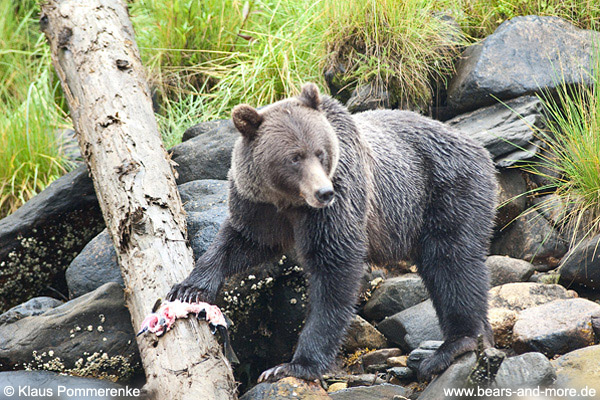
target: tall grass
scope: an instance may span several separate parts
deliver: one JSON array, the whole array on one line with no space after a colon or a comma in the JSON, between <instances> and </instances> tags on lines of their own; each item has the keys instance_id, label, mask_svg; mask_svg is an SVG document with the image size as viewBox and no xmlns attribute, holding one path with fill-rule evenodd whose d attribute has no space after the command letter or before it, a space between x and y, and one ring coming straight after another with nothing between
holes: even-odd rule
<instances>
[{"instance_id":1,"label":"tall grass","mask_svg":"<svg viewBox=\"0 0 600 400\"><path fill-rule=\"evenodd\" d=\"M542 193L555 189L560 200L557 204L555 200L539 203L538 208L561 208L557 210L548 210L560 216L559 224L571 232L571 245L574 246L581 240L592 234L600 233L600 50L596 49L590 76L591 85L570 86L565 84L559 85L556 95L546 94L541 97L546 107L549 116L548 131L537 129L537 135L549 150L541 155L538 161L528 166L530 172L543 176L549 183L537 190Z\"/></svg>"},{"instance_id":2,"label":"tall grass","mask_svg":"<svg viewBox=\"0 0 600 400\"><path fill-rule=\"evenodd\" d=\"M57 142L55 132L58 128L66 126L67 118L59 104L58 82L54 80L49 48L45 44L44 38L37 27L35 19L37 11L32 2L0 2L0 83L0 163L0 217L12 212L23 203L45 188L49 183L68 170L68 164L61 155L60 146Z\"/></svg>"}]
</instances>

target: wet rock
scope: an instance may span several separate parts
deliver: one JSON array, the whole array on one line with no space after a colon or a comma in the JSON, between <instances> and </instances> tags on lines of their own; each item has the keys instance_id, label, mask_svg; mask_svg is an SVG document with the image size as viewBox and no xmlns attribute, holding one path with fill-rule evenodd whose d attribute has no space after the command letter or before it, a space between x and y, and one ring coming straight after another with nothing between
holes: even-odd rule
<instances>
[{"instance_id":1,"label":"wet rock","mask_svg":"<svg viewBox=\"0 0 600 400\"><path fill-rule=\"evenodd\" d=\"M408 367L416 371L417 371L422 361L434 354L437 349L442 345L443 341L436 341L427 341L420 343L419 347L410 352L406 363Z\"/></svg>"},{"instance_id":2,"label":"wet rock","mask_svg":"<svg viewBox=\"0 0 600 400\"><path fill-rule=\"evenodd\" d=\"M513 328L513 348L519 353L534 351L540 352L548 357L552 357L557 354L564 354L570 351L595 344L597 340L592 327L592 315L600 313L600 305L588 300L576 298L572 299L558 300L522 311L519 316Z\"/></svg>"},{"instance_id":3,"label":"wet rock","mask_svg":"<svg viewBox=\"0 0 600 400\"><path fill-rule=\"evenodd\" d=\"M349 100L347 101L346 106L351 113L355 113L363 111L390 108L391 100L388 92L384 86L367 83L369 84L361 85L355 89L354 89Z\"/></svg>"},{"instance_id":4,"label":"wet rock","mask_svg":"<svg viewBox=\"0 0 600 400\"><path fill-rule=\"evenodd\" d=\"M387 345L387 341L384 336L372 325L359 316L357 314L351 323L342 346L346 352L353 352L362 348L377 349L385 347Z\"/></svg>"},{"instance_id":5,"label":"wet rock","mask_svg":"<svg viewBox=\"0 0 600 400\"><path fill-rule=\"evenodd\" d=\"M502 231L492 242L490 253L496 255L506 255L514 258L521 259L537 264L541 263L556 267L560 259L567 251L567 243L559 234L537 210L531 210L517 219Z\"/></svg>"},{"instance_id":6,"label":"wet rock","mask_svg":"<svg viewBox=\"0 0 600 400\"><path fill-rule=\"evenodd\" d=\"M202 180L185 183L178 187L184 207L187 212L187 225L190 242L196 258L204 253L216 235L221 224L227 215L227 201L228 185L227 181L209 180ZM105 230L90 241L69 266L66 272L66 278L70 296L74 298L94 290L108 282L116 282L123 286L124 285L114 248L107 231Z\"/></svg>"},{"instance_id":7,"label":"wet rock","mask_svg":"<svg viewBox=\"0 0 600 400\"><path fill-rule=\"evenodd\" d=\"M600 235L580 243L575 249L565 256L559 268L560 278L560 282L566 285L570 285L574 283L593 289L600 289Z\"/></svg>"},{"instance_id":8,"label":"wet rock","mask_svg":"<svg viewBox=\"0 0 600 400\"><path fill-rule=\"evenodd\" d=\"M178 173L177 183L180 184L196 180L205 179L209 179L226 180L228 171L231 164L231 154L235 142L239 136L238 132L231 121L227 121L220 123L213 129L191 138L177 145L170 149L172 160L178 164L176 169ZM199 127L196 131L201 131Z\"/></svg>"},{"instance_id":9,"label":"wet rock","mask_svg":"<svg viewBox=\"0 0 600 400\"><path fill-rule=\"evenodd\" d=\"M594 388L596 391L596 395L600 394L600 366L598 362L600 359L600 344L576 350L568 353L551 362L556 372L556 379L555 386L564 388Z\"/></svg>"},{"instance_id":10,"label":"wet rock","mask_svg":"<svg viewBox=\"0 0 600 400\"><path fill-rule=\"evenodd\" d=\"M333 400L354 400L358 399L363 400L385 400L392 399L396 396L403 396L399 398L405 398L410 394L407 389L399 385L386 384L364 387L356 387L340 390L330 394Z\"/></svg>"},{"instance_id":11,"label":"wet rock","mask_svg":"<svg viewBox=\"0 0 600 400\"><path fill-rule=\"evenodd\" d=\"M32 297L44 295L56 295L53 289L67 293L64 281L64 270L86 243L103 230L104 224L91 180L88 178L86 167L80 167L58 179L12 214L0 220L0 311L3 311Z\"/></svg>"},{"instance_id":12,"label":"wet rock","mask_svg":"<svg viewBox=\"0 0 600 400\"><path fill-rule=\"evenodd\" d=\"M493 387L504 388L516 388L544 386L553 383L556 375L550 361L541 353L532 352L508 358L503 361L497 373Z\"/></svg>"},{"instance_id":13,"label":"wet rock","mask_svg":"<svg viewBox=\"0 0 600 400\"><path fill-rule=\"evenodd\" d=\"M402 355L402 351L397 348L387 348L373 351L365 354L361 357L363 366L366 368L372 365L387 365L387 360L392 357L397 357Z\"/></svg>"},{"instance_id":14,"label":"wet rock","mask_svg":"<svg viewBox=\"0 0 600 400\"><path fill-rule=\"evenodd\" d=\"M0 400L23 399L27 398L34 399L41 399L58 400L70 398L105 399L123 400L140 397L140 389L134 388L127 389L121 385L106 380L85 378L74 376L62 375L55 372L45 371L8 371L6 372L0 372L0 385L3 389L8 387L15 388L22 388L26 390L20 394L18 390L15 390L15 395L7 395L6 391L0 392ZM91 389L99 393L101 388L107 390L106 396L77 396L77 389Z\"/></svg>"},{"instance_id":15,"label":"wet rock","mask_svg":"<svg viewBox=\"0 0 600 400\"><path fill-rule=\"evenodd\" d=\"M231 119L224 119L222 120L217 120L201 122L193 126L186 129L182 137L182 142L184 142L201 135L209 133L210 134L215 132L219 130L234 128Z\"/></svg>"},{"instance_id":16,"label":"wet rock","mask_svg":"<svg viewBox=\"0 0 600 400\"><path fill-rule=\"evenodd\" d=\"M471 386L488 386L494 381L500 367L506 357L506 353L503 351L492 347L483 349L483 342L481 342L477 351L477 361L469 376L468 381Z\"/></svg>"},{"instance_id":17,"label":"wet rock","mask_svg":"<svg viewBox=\"0 0 600 400\"><path fill-rule=\"evenodd\" d=\"M22 304L16 306L10 309L6 312L0 315L0 325L11 323L29 316L34 316L42 314L47 311L60 305L63 304L63 301L49 297L36 297Z\"/></svg>"},{"instance_id":18,"label":"wet rock","mask_svg":"<svg viewBox=\"0 0 600 400\"><path fill-rule=\"evenodd\" d=\"M576 297L576 293L570 291L559 285L551 285L528 282L510 283L495 287L490 290L489 306L490 306L488 315L494 334L497 345L501 347L510 347L512 344L512 339L513 327L521 311L533 307L559 299L564 299Z\"/></svg>"},{"instance_id":19,"label":"wet rock","mask_svg":"<svg viewBox=\"0 0 600 400\"><path fill-rule=\"evenodd\" d=\"M406 274L401 276L388 279L375 290L372 296L367 302L363 308L362 314L368 319L378 321L384 318L395 314L420 303L424 301L428 298L428 293L420 277L416 274Z\"/></svg>"},{"instance_id":20,"label":"wet rock","mask_svg":"<svg viewBox=\"0 0 600 400\"><path fill-rule=\"evenodd\" d=\"M383 320L377 325L377 329L384 334L389 341L398 344L404 351L411 351L419 346L420 342L431 340L442 340L443 337L432 302L428 300L405 310Z\"/></svg>"},{"instance_id":21,"label":"wet rock","mask_svg":"<svg viewBox=\"0 0 600 400\"><path fill-rule=\"evenodd\" d=\"M36 316L31 316L11 323L0 325L0 369L41 369L92 377L101 377L114 380L126 381L141 372L140 360L128 310L125 305L122 287L115 283L108 283L94 291Z\"/></svg>"},{"instance_id":22,"label":"wet rock","mask_svg":"<svg viewBox=\"0 0 600 400\"><path fill-rule=\"evenodd\" d=\"M421 400L437 400L447 398L443 390L450 388L460 388L465 387L469 376L476 363L476 356L474 352L471 352L461 357L452 364L444 373L433 380L421 394L418 399Z\"/></svg>"},{"instance_id":23,"label":"wet rock","mask_svg":"<svg viewBox=\"0 0 600 400\"><path fill-rule=\"evenodd\" d=\"M497 175L498 183L498 201L499 207L496 215L495 226L497 230L503 229L526 209L527 198L523 195L527 190L526 182L520 170L510 168L501 170Z\"/></svg>"},{"instance_id":24,"label":"wet rock","mask_svg":"<svg viewBox=\"0 0 600 400\"><path fill-rule=\"evenodd\" d=\"M270 400L274 399L287 400L329 400L330 398L323 388L316 382L309 382L299 379L291 377L287 377L273 383L262 383L257 385L243 395L239 400Z\"/></svg>"},{"instance_id":25,"label":"wet rock","mask_svg":"<svg viewBox=\"0 0 600 400\"><path fill-rule=\"evenodd\" d=\"M457 71L448 88L448 104L457 111L470 110L495 103L497 98L503 100L514 98L527 94L555 88L561 80L557 79L560 74L566 84L590 83L589 69L592 65L593 42L600 42L600 34L576 28L571 24L557 17L524 16L513 18L499 26L494 33L478 44L468 47L457 66Z\"/></svg>"},{"instance_id":26,"label":"wet rock","mask_svg":"<svg viewBox=\"0 0 600 400\"><path fill-rule=\"evenodd\" d=\"M535 132L532 127L543 129L545 125L544 118L542 114L542 102L535 96L524 96L509 101L504 104L497 104L460 115L446 122L464 134L486 147L498 167L508 167L521 160L530 159L536 155L539 145L539 140L534 136Z\"/></svg>"},{"instance_id":27,"label":"wet rock","mask_svg":"<svg viewBox=\"0 0 600 400\"><path fill-rule=\"evenodd\" d=\"M534 266L530 263L526 261L504 256L489 256L486 261L486 264L490 271L491 277L491 285L492 287L508 283L526 281L530 278L534 271Z\"/></svg>"}]
</instances>

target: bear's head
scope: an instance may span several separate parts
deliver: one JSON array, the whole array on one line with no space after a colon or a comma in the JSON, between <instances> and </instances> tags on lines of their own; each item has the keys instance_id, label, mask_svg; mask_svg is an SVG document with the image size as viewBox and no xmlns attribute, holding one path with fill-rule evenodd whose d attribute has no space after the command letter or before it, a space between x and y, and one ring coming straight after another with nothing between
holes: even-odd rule
<instances>
[{"instance_id":1,"label":"bear's head","mask_svg":"<svg viewBox=\"0 0 600 400\"><path fill-rule=\"evenodd\" d=\"M231 177L238 191L252 201L271 203L279 207L301 206L307 204L312 207L319 208L326 207L333 202L335 195L332 180L339 160L339 145L337 136L321 108L321 97L315 84L309 83L304 85L301 94L297 97L283 100L259 110L244 104L236 106L232 112L233 123L241 135L235 146L232 161Z\"/></svg>"}]
</instances>

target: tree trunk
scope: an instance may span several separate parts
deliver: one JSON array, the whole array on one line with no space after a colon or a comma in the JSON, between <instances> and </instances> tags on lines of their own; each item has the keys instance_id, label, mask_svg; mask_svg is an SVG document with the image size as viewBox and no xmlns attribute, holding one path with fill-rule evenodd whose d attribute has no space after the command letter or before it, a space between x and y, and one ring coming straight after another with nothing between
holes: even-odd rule
<instances>
[{"instance_id":1,"label":"tree trunk","mask_svg":"<svg viewBox=\"0 0 600 400\"><path fill-rule=\"evenodd\" d=\"M146 82L127 9L123 0L50 0L42 4L41 26L51 46L53 62L68 102L82 152L92 176L104 218L118 256L126 287L125 292L134 327L138 327L157 299L165 296L171 285L185 278L193 266L193 254L187 243L185 216L168 156L162 144L153 113L149 88ZM176 323L174 328L159 341L151 335L139 336L138 343L147 379L148 397L164 399L235 399L235 385L230 368L207 324L190 321Z\"/></svg>"}]
</instances>

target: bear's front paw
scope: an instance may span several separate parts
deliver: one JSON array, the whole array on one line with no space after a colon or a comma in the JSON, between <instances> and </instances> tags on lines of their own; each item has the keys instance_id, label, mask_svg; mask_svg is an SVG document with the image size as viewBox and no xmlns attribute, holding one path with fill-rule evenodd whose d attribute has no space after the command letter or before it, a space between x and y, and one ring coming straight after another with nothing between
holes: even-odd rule
<instances>
[{"instance_id":1,"label":"bear's front paw","mask_svg":"<svg viewBox=\"0 0 600 400\"><path fill-rule=\"evenodd\" d=\"M265 382L274 382L289 376L311 381L320 378L321 374L314 369L293 363L284 363L263 372L258 379L258 383Z\"/></svg>"},{"instance_id":2,"label":"bear's front paw","mask_svg":"<svg viewBox=\"0 0 600 400\"><path fill-rule=\"evenodd\" d=\"M418 368L418 377L420 381L430 381L434 375L438 375L439 374L449 367L452 362L452 359L448 357L443 353L435 353L427 358L423 360L420 364Z\"/></svg>"},{"instance_id":3,"label":"bear's front paw","mask_svg":"<svg viewBox=\"0 0 600 400\"><path fill-rule=\"evenodd\" d=\"M216 295L206 288L189 281L187 279L182 282L173 286L167 296L167 300L172 301L177 299L183 302L197 302L202 301L213 305Z\"/></svg>"}]
</instances>

